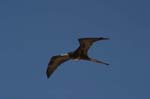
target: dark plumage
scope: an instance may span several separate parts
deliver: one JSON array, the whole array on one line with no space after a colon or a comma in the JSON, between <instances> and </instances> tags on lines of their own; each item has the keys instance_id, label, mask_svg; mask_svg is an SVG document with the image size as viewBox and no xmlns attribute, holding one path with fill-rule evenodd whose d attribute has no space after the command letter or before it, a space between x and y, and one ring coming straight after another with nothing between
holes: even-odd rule
<instances>
[{"instance_id":1,"label":"dark plumage","mask_svg":"<svg viewBox=\"0 0 150 99\"><path fill-rule=\"evenodd\" d=\"M80 45L75 51L67 53L68 54L61 55L53 56L48 64L47 72L46 72L48 79L54 71L55 71L58 66L64 62L70 60L68 59L80 60L82 60L80 59L90 61L103 64L108 65L110 65L106 63L95 59L89 57L88 55L88 51L90 47L91 47L94 42L101 40L107 40L110 38L106 38L100 37L98 38L82 38L78 39L80 44Z\"/></svg>"}]
</instances>

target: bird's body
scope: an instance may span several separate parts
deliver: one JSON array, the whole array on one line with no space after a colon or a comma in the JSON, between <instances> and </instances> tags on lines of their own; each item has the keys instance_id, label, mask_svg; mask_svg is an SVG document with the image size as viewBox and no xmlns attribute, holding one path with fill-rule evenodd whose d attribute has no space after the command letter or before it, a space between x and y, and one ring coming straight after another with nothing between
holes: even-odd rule
<instances>
[{"instance_id":1,"label":"bird's body","mask_svg":"<svg viewBox=\"0 0 150 99\"><path fill-rule=\"evenodd\" d=\"M46 72L48 79L54 71L55 71L58 66L64 62L69 60L71 59L76 61L77 59L77 61L80 60L85 60L94 62L103 64L108 65L110 65L104 62L100 61L99 61L95 59L89 57L88 55L88 51L92 44L97 41L102 40L107 40L110 38L106 38L101 37L97 38L82 38L78 39L80 44L80 45L75 51L69 52L65 54L64 54L53 56L48 64L47 72Z\"/></svg>"}]
</instances>

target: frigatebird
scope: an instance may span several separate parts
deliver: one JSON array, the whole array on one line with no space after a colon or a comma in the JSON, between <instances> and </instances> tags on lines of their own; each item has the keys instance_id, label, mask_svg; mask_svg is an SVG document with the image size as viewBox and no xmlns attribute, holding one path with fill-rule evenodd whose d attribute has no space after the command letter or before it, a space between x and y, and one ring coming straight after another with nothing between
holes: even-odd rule
<instances>
[{"instance_id":1,"label":"frigatebird","mask_svg":"<svg viewBox=\"0 0 150 99\"><path fill-rule=\"evenodd\" d=\"M79 46L75 51L69 52L68 53L54 56L53 55L50 61L49 61L46 73L47 75L47 77L48 79L57 68L59 65L71 59L76 60L85 60L89 61L103 64L108 65L110 64L94 59L95 58L90 58L88 55L88 51L90 47L91 47L94 42L101 40L107 40L110 38L98 37L96 38L80 38L78 39L79 41L80 46L79 44Z\"/></svg>"}]
</instances>

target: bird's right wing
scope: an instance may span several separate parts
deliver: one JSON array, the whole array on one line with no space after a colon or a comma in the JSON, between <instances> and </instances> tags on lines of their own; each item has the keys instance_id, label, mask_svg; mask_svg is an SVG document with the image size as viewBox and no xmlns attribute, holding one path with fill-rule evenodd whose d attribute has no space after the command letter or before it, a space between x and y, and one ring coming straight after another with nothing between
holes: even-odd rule
<instances>
[{"instance_id":1,"label":"bird's right wing","mask_svg":"<svg viewBox=\"0 0 150 99\"><path fill-rule=\"evenodd\" d=\"M68 54L66 55L61 55L53 56L49 62L48 65L46 73L48 78L51 76L51 75L56 69L59 65L66 61L70 59L69 55Z\"/></svg>"},{"instance_id":2,"label":"bird's right wing","mask_svg":"<svg viewBox=\"0 0 150 99\"><path fill-rule=\"evenodd\" d=\"M80 45L78 49L79 50L81 50L86 54L91 46L92 46L93 43L100 40L108 40L110 38L99 37L97 38L82 38L78 39L80 44Z\"/></svg>"}]
</instances>

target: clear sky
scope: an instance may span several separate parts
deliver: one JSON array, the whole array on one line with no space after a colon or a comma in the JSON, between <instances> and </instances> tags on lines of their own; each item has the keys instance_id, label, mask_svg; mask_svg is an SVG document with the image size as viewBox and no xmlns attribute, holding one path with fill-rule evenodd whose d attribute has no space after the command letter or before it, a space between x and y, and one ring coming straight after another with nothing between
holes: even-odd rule
<instances>
[{"instance_id":1,"label":"clear sky","mask_svg":"<svg viewBox=\"0 0 150 99\"><path fill-rule=\"evenodd\" d=\"M149 7L150 1L146 0L0 0L0 99L150 99L150 51L150 5ZM104 65L83 61L77 62L69 61L61 65L51 77L50 79L47 79L45 73L49 59L54 55L65 53L73 50L78 47L78 37L102 37L100 36L112 38L108 41L103 41L95 43L89 51L90 56L106 62L110 64L111 71ZM80 32L80 36L76 36L78 32Z\"/></svg>"}]
</instances>

